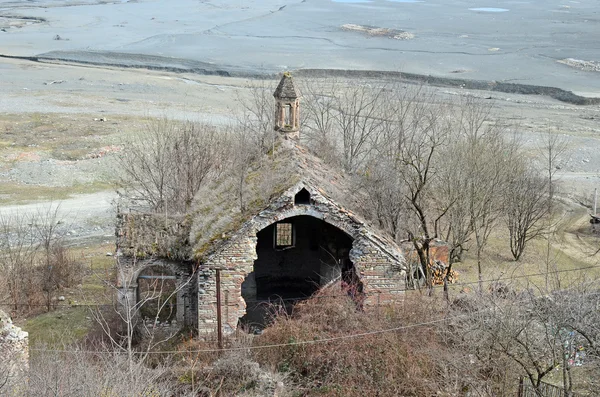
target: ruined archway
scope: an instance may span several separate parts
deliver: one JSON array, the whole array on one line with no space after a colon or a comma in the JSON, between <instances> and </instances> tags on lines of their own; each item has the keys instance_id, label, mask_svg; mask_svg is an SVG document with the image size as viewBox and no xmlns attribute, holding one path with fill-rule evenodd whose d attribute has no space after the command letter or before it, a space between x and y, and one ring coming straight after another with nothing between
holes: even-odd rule
<instances>
[{"instance_id":1,"label":"ruined archway","mask_svg":"<svg viewBox=\"0 0 600 397\"><path fill-rule=\"evenodd\" d=\"M136 301L139 305L140 316L145 321L167 324L172 324L177 322L177 278L174 272L165 266L155 265L146 267L137 274L136 285Z\"/></svg>"},{"instance_id":2,"label":"ruined archway","mask_svg":"<svg viewBox=\"0 0 600 397\"><path fill-rule=\"evenodd\" d=\"M258 232L256 250L257 258L254 262L252 272L246 276L241 289L242 297L246 302L246 314L241 321L246 324L264 325L267 304L277 302L290 309L293 303L308 298L320 288L333 282L343 279L349 283L355 273L350 258L353 240L347 233L321 219L307 215L296 215L269 225Z\"/></svg>"}]
</instances>

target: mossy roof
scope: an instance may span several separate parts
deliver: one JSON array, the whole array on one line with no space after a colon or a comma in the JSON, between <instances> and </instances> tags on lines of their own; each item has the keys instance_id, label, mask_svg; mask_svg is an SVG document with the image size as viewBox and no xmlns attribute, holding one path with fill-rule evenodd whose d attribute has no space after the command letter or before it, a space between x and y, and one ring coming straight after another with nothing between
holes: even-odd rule
<instances>
[{"instance_id":1,"label":"mossy roof","mask_svg":"<svg viewBox=\"0 0 600 397\"><path fill-rule=\"evenodd\" d=\"M218 250L226 242L248 221L252 219L291 188L302 184L333 202L350 216L360 220L368 218L367 214L360 214L362 205L367 197L364 192L356 188L352 177L336 169L311 153L296 141L280 138L274 152L263 156L251 164L245 177L241 196L244 203L244 210L240 205L240 178L233 175L227 175L204 186L198 193L195 200L191 238L195 258L201 260ZM383 233L377 233L385 243L396 244Z\"/></svg>"}]
</instances>

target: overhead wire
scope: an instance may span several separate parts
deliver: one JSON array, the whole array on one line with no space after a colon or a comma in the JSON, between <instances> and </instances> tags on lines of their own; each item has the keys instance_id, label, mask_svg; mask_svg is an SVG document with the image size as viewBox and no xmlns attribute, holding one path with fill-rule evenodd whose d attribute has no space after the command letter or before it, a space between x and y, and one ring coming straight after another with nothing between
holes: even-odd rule
<instances>
[{"instance_id":1,"label":"overhead wire","mask_svg":"<svg viewBox=\"0 0 600 397\"><path fill-rule=\"evenodd\" d=\"M571 269L565 269L543 272L512 276L481 280L481 283L487 283L542 276L554 274L574 272L600 268L600 264ZM319 295L295 297L288 297L286 298L278 297L270 299L253 299L245 300L246 303L255 303L287 301L299 301L314 298L341 297L348 296L347 294L337 294L335 295ZM109 304L92 303L84 304L74 303L72 304L56 304L52 307L85 307L108 306L113 306ZM1 301L0 305L7 306L20 306L43 307L47 307L47 304L31 304L19 302L15 304L9 301ZM449 283L448 286L453 288L470 285L479 284L480 280L467 282ZM445 287L442 285L435 285L430 288L438 289ZM398 280L393 278L378 278L378 280ZM423 289L427 289L427 287L423 287Z\"/></svg>"}]
</instances>

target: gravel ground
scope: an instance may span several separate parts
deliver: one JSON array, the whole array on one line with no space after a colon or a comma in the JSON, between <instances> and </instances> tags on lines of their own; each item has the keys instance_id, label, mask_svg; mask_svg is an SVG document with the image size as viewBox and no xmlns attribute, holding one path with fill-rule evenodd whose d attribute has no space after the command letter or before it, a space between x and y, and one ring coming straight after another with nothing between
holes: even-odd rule
<instances>
[{"instance_id":1,"label":"gravel ground","mask_svg":"<svg viewBox=\"0 0 600 397\"><path fill-rule=\"evenodd\" d=\"M75 185L101 183L114 175L114 158L127 134L143 129L146 117L166 117L224 123L231 121L236 98L249 95L247 79L131 69L105 68L65 64L42 63L10 59L0 59L0 91L4 93L0 98L0 168L0 182L32 186L44 186L54 189L68 189ZM548 131L558 132L566 138L568 147L559 165L558 176L566 196L575 203L584 201L599 184L600 158L597 154L600 150L600 105L582 106L566 104L545 96L532 96L441 87L436 89L441 97L451 100L467 95L491 99L495 106L494 112L520 134L533 155L542 142L542 134ZM72 197L61 204L73 226L68 231L73 239L82 243L91 238L103 241L112 239L114 218L110 202L114 196L110 191ZM80 140L83 150L76 158L66 160L61 153L81 148L69 146L69 134L74 130L81 136L73 136L74 141ZM9 141L8 128L23 124L19 145L15 147L1 143ZM5 208L0 211L35 211L49 204L43 201ZM95 158L102 148L115 148ZM62 79L62 83L47 84ZM58 147L54 140L62 141ZM34 129L28 133L29 124ZM108 122L99 122L104 117Z\"/></svg>"}]
</instances>

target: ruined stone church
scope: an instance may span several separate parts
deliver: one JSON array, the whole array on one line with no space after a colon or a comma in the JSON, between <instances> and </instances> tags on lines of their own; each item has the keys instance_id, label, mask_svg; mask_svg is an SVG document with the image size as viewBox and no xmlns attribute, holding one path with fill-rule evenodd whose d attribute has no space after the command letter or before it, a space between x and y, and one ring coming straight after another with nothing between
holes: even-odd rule
<instances>
[{"instance_id":1,"label":"ruined stone church","mask_svg":"<svg viewBox=\"0 0 600 397\"><path fill-rule=\"evenodd\" d=\"M365 311L371 306L391 304L401 300L406 286L406 266L402 252L391 238L368 223L361 214L361 201L365 196L350 183L350 178L315 156L300 144L300 96L291 76L285 73L274 93L276 101L274 128L278 136L274 144L274 150L249 165L242 179L226 176L210 181L197 194L193 210L187 214L175 215L122 212L118 214L117 233L117 253L119 260L118 283L121 301L135 302L140 299L140 287L149 280L166 279L173 285L172 314L165 320L175 325L193 327L201 336L216 332L219 323L224 333L232 332L244 321L251 322L262 302L276 300L295 302L306 298L325 286L341 292L341 284L350 285L360 294Z\"/></svg>"}]
</instances>

